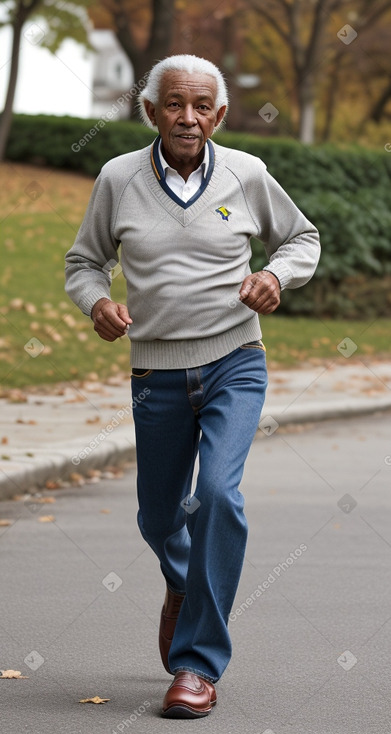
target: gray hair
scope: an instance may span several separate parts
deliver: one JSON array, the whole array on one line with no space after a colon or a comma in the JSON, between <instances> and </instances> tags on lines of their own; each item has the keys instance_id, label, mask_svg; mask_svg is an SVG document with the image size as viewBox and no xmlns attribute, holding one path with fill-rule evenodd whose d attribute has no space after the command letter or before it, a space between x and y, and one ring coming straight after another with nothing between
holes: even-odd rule
<instances>
[{"instance_id":1,"label":"gray hair","mask_svg":"<svg viewBox=\"0 0 391 734\"><path fill-rule=\"evenodd\" d=\"M155 105L158 103L161 80L164 74L168 71L184 71L190 73L208 74L216 80L217 88L216 105L217 111L223 106L228 107L228 98L227 87L223 76L220 70L211 62L203 58L187 54L181 54L168 57L160 61L153 66L148 76L147 83L145 87L139 95L139 110L143 121L149 128L156 128L149 119L145 109L144 101L147 100ZM222 123L214 129L217 130Z\"/></svg>"}]
</instances>

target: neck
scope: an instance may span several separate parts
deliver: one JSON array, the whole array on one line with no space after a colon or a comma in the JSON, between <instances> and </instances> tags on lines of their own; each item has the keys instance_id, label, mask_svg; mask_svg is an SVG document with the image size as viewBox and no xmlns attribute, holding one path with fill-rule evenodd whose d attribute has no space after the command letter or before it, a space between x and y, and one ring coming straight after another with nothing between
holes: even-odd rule
<instances>
[{"instance_id":1,"label":"neck","mask_svg":"<svg viewBox=\"0 0 391 734\"><path fill-rule=\"evenodd\" d=\"M190 174L198 168L201 164L204 158L204 147L195 159L183 160L178 160L174 158L168 153L167 154L165 150L162 143L162 151L164 158L170 166L170 167L174 168L185 181L189 178Z\"/></svg>"}]
</instances>

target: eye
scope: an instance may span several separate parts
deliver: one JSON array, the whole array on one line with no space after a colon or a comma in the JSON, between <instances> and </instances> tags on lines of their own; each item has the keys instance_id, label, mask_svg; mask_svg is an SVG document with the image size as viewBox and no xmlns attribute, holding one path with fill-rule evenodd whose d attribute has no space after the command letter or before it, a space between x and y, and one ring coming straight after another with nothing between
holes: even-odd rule
<instances>
[{"instance_id":1,"label":"eye","mask_svg":"<svg viewBox=\"0 0 391 734\"><path fill-rule=\"evenodd\" d=\"M175 101L171 101L173 102L168 103L168 107L175 107L173 108L179 107L179 103Z\"/></svg>"},{"instance_id":2,"label":"eye","mask_svg":"<svg viewBox=\"0 0 391 734\"><path fill-rule=\"evenodd\" d=\"M200 104L199 107L200 110L203 111L209 111L209 106L204 104Z\"/></svg>"}]
</instances>

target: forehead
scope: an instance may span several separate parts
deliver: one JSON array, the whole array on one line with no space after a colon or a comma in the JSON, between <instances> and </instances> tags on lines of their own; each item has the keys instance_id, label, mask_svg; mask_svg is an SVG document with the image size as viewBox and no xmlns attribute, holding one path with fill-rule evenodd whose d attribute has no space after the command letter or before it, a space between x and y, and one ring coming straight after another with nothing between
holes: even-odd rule
<instances>
[{"instance_id":1,"label":"forehead","mask_svg":"<svg viewBox=\"0 0 391 734\"><path fill-rule=\"evenodd\" d=\"M175 71L171 70L164 73L161 80L160 87L160 98L163 99L170 95L177 95L193 97L202 97L206 96L215 100L217 95L217 84L216 80L212 75L201 73L191 73L184 71Z\"/></svg>"}]
</instances>

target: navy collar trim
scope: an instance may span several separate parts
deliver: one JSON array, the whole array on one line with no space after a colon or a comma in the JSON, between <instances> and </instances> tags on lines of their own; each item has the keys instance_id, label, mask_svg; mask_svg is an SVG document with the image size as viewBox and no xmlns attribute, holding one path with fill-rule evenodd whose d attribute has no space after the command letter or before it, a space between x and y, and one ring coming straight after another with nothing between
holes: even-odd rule
<instances>
[{"instance_id":1,"label":"navy collar trim","mask_svg":"<svg viewBox=\"0 0 391 734\"><path fill-rule=\"evenodd\" d=\"M194 203L202 194L206 188L211 178L214 168L215 158L213 145L209 139L207 139L207 143L209 151L209 165L205 176L203 176L201 185L195 194L186 202L179 198L166 183L165 174L160 161L159 150L160 136L158 136L151 147L151 162L152 168L159 183L162 188L173 201L184 209L186 209Z\"/></svg>"}]
</instances>

